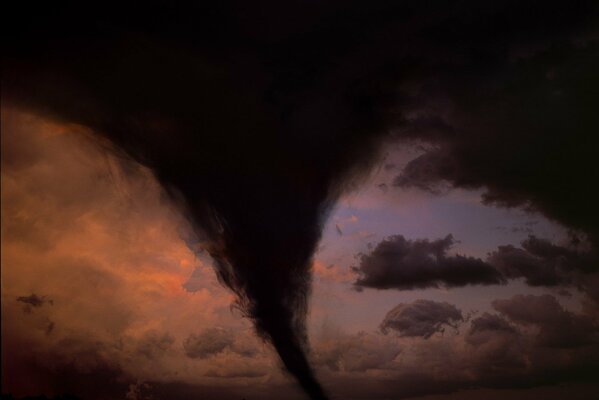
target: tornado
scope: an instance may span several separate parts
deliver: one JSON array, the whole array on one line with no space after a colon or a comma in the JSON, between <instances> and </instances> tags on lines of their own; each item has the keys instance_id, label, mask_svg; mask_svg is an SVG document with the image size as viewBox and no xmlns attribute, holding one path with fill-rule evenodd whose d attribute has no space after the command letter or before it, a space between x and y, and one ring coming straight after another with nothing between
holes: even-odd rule
<instances>
[{"instance_id":1,"label":"tornado","mask_svg":"<svg viewBox=\"0 0 599 400\"><path fill-rule=\"evenodd\" d=\"M564 19L560 7L549 8L535 26L511 16L537 9L533 1L479 6L479 2L362 1L252 2L221 1L174 4L148 2L141 5L72 2L29 5L18 1L4 8L2 102L58 120L85 125L95 133L99 143L152 169L157 179L186 214L213 260L218 280L236 294L235 306L254 323L256 333L275 348L284 366L312 400L328 398L309 364L306 322L311 283L311 262L329 212L342 193L354 187L373 165L384 138L391 136L444 143L449 146L461 136L433 111L439 108L449 116L448 99L469 87L478 90L480 82L505 76L495 67L519 41L529 46L546 27L566 33L567 25L590 14L581 6ZM489 29L488 21L510 21ZM455 106L469 107L466 101Z\"/></svg>"},{"instance_id":2,"label":"tornado","mask_svg":"<svg viewBox=\"0 0 599 400\"><path fill-rule=\"evenodd\" d=\"M311 283L311 264L328 212L344 189L359 177L376 155L378 104L369 99L380 89L367 80L360 80L354 75L335 78L335 68L325 66L329 57L348 51L335 46L339 38L326 38L318 26L303 40L296 40L302 25L289 32L278 20L277 10L247 10L255 13L249 21L241 19L243 7L232 9L213 4L182 10L164 6L107 8L97 3L91 9L74 4L14 11L15 27L9 28L3 78L3 101L54 119L81 124L94 130L100 144L116 149L122 156L147 165L189 218L206 250L211 254L219 281L236 294L235 307L254 323L257 334L274 346L286 371L292 375L311 399L320 400L328 398L315 376L309 362L306 323ZM265 11L273 32L255 32L254 21L262 21L261 12Z\"/></svg>"}]
</instances>

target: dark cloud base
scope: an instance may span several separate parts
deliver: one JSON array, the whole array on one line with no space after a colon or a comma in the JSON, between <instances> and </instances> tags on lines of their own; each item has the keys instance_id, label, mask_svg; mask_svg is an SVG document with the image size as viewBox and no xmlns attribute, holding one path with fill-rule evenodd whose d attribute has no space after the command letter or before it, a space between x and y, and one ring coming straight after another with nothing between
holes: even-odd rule
<instances>
[{"instance_id":1,"label":"dark cloud base","mask_svg":"<svg viewBox=\"0 0 599 400\"><path fill-rule=\"evenodd\" d=\"M392 330L397 332L402 337L421 337L425 339L430 338L433 334L444 331L444 326L456 327L456 323L464 319L461 312L454 306L446 302L438 302L427 300L417 300L408 304L400 304L388 312L380 326L381 331L385 334Z\"/></svg>"},{"instance_id":2,"label":"dark cloud base","mask_svg":"<svg viewBox=\"0 0 599 400\"><path fill-rule=\"evenodd\" d=\"M358 265L351 268L358 275L353 286L359 290L366 288L408 290L445 287L449 288L476 285L506 284L509 280L522 279L528 286L557 287L575 287L594 298L597 296L593 289L594 280L589 278L596 277L599 270L599 258L595 249L581 248L579 243L572 243L568 245L557 245L545 239L538 238L532 235L522 242L520 247L509 245L498 246L497 250L490 253L485 260L460 255L448 256L447 253L455 242L452 236L432 241L426 239L414 240L405 239L402 235L396 235L379 242L371 252L366 254L358 254Z\"/></svg>"},{"instance_id":3,"label":"dark cloud base","mask_svg":"<svg viewBox=\"0 0 599 400\"><path fill-rule=\"evenodd\" d=\"M448 257L447 252L455 242L452 235L431 242L425 239L421 240L407 240L401 235L394 235L382 241L368 254L359 254L359 265L351 269L359 275L354 284L357 288L366 287L382 289L411 289L443 286L450 287L458 287L473 284L482 284L486 285L506 283L504 277L494 268L480 259L457 255Z\"/></svg>"},{"instance_id":4,"label":"dark cloud base","mask_svg":"<svg viewBox=\"0 0 599 400\"><path fill-rule=\"evenodd\" d=\"M402 187L415 187L434 192L443 184L466 189L484 189L483 199L486 204L511 207L517 206L537 211L558 222L587 234L595 246L599 244L598 191L591 187L599 178L599 167L595 157L598 142L599 118L595 110L599 101L599 45L596 39L597 23L588 33L560 40L532 43L527 51L494 61L493 67L480 74L464 75L457 74L430 82L429 91L415 94L422 102L415 107L414 114L421 115L409 124L405 136L419 138L434 144L427 152L409 163L393 184Z\"/></svg>"}]
</instances>

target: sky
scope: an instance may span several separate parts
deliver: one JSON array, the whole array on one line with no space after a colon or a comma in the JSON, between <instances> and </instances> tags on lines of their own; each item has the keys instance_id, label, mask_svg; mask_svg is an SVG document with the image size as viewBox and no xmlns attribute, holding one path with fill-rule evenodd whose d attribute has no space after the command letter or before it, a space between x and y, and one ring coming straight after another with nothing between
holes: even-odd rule
<instances>
[{"instance_id":1,"label":"sky","mask_svg":"<svg viewBox=\"0 0 599 400\"><path fill-rule=\"evenodd\" d=\"M14 8L14 21L2 29L7 36L1 115L1 248L2 392L16 397L70 394L82 399L437 399L588 399L599 395L594 373L599 367L599 226L596 149L599 51L596 4L490 2L486 7L469 3L361 3L276 6L267 2L256 6L204 4L185 8L153 4L141 12L134 8Z\"/></svg>"},{"instance_id":2,"label":"sky","mask_svg":"<svg viewBox=\"0 0 599 400\"><path fill-rule=\"evenodd\" d=\"M250 322L231 306L233 295L217 281L210 256L193 246L189 225L147 168L119 158L98 145L85 127L54 122L32 114L5 107L2 116L3 161L2 170L2 300L3 388L16 396L75 393L85 398L159 398L172 390L199 396L260 398L282 395L303 398L285 373L271 347L256 337ZM518 246L532 234L559 243L568 241L567 230L536 213L481 205L477 191L454 190L439 196L408 189L380 189L404 163L419 153L410 147L395 146L356 190L345 195L331 212L312 265L313 285L308 326L311 355L318 375L338 398L374 398L400 398L457 392L467 398L487 388L488 396L560 396L563 392L598 393L596 385L579 381L568 374L598 361L596 308L575 285L531 287L518 278L501 285L378 290L355 287L360 257L386 238L401 234L406 240L456 238L448 253L483 258L500 245ZM529 306L531 312L557 313L539 321L521 320L509 310L509 304ZM406 311L420 303L423 309L399 316L407 325L390 325L383 334L383 323L398 305ZM544 346L543 331L565 340L563 344ZM347 382L359 379L364 389L348 394ZM498 325L474 329L490 319ZM508 309L498 307L497 301L505 301ZM393 159L397 167L384 169ZM590 341L577 343L580 334ZM430 398L455 398L450 394Z\"/></svg>"}]
</instances>

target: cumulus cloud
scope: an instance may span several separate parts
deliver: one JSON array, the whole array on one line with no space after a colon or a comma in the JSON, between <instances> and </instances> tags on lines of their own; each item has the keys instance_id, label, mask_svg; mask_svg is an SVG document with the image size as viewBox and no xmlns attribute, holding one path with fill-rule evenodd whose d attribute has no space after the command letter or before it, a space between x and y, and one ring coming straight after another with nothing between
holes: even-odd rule
<instances>
[{"instance_id":1,"label":"cumulus cloud","mask_svg":"<svg viewBox=\"0 0 599 400\"><path fill-rule=\"evenodd\" d=\"M166 332L162 333L154 331L149 331L139 338L135 348L137 352L147 358L153 360L160 358L174 345L175 341L173 336Z\"/></svg>"},{"instance_id":2,"label":"cumulus cloud","mask_svg":"<svg viewBox=\"0 0 599 400\"><path fill-rule=\"evenodd\" d=\"M577 277L577 273L588 273L595 272L599 266L599 258L597 258L596 252L578 248L557 245L547 240L532 235L521 243L521 249L511 245L501 246L490 254L487 261L498 269L507 279L524 278L527 285L536 286L554 286L571 284Z\"/></svg>"},{"instance_id":3,"label":"cumulus cloud","mask_svg":"<svg viewBox=\"0 0 599 400\"><path fill-rule=\"evenodd\" d=\"M526 284L533 286L555 287L573 285L593 298L594 292L589 280L597 273L599 262L596 251L577 243L559 245L533 235L522 241L520 247L512 245L501 245L494 251L489 253L485 260L459 255L450 256L447 253L455 242L452 235L432 241L427 239L409 240L400 235L396 235L387 238L377 244L371 252L358 254L359 264L351 270L358 275L353 283L357 289L366 288L410 290L419 288L438 287L456 287L479 284L483 285L504 284L510 280L523 278Z\"/></svg>"},{"instance_id":4,"label":"cumulus cloud","mask_svg":"<svg viewBox=\"0 0 599 400\"><path fill-rule=\"evenodd\" d=\"M444 302L431 307L429 302L421 300L410 304L429 304L421 309L429 310L437 308L438 312L416 312L406 318L406 326L417 326L409 335L384 335L366 332L350 335L339 332L330 334L314 343L315 359L321 369L326 371L338 394L357 399L390 396L402 398L460 391L475 387L488 389L531 388L582 381L590 382L594 381L594 371L599 365L599 344L590 324L592 318L591 314L575 313L567 310L550 296L517 296L492 302L496 313L486 312L468 321L456 307ZM447 320L456 330L453 335L434 335L440 329L433 321ZM361 355L355 359L365 361L353 363L353 355ZM343 389L351 384L352 390ZM590 390L599 390L595 385ZM367 379L363 372L367 370Z\"/></svg>"},{"instance_id":5,"label":"cumulus cloud","mask_svg":"<svg viewBox=\"0 0 599 400\"><path fill-rule=\"evenodd\" d=\"M463 339L467 345L472 346L471 354L473 367L479 374L486 375L508 374L516 372L523 373L526 366L526 350L527 342L522 334L513 323L499 315L485 312L479 317L472 319L469 327Z\"/></svg>"},{"instance_id":6,"label":"cumulus cloud","mask_svg":"<svg viewBox=\"0 0 599 400\"><path fill-rule=\"evenodd\" d=\"M546 263L544 259L533 255L525 249L516 247L512 245L498 246L498 249L490 254L488 261L498 268L506 277L511 279L518 278L524 278L527 284L533 286L554 286L566 283L569 277L560 273L559 265L550 263Z\"/></svg>"},{"instance_id":7,"label":"cumulus cloud","mask_svg":"<svg viewBox=\"0 0 599 400\"><path fill-rule=\"evenodd\" d=\"M391 330L395 331L402 337L422 337L426 339L430 338L433 334L444 331L444 326L456 327L456 323L463 320L462 312L454 306L446 302L438 302L420 299L410 303L404 304L400 304L388 312L381 324L380 328L383 333L387 333Z\"/></svg>"},{"instance_id":8,"label":"cumulus cloud","mask_svg":"<svg viewBox=\"0 0 599 400\"><path fill-rule=\"evenodd\" d=\"M376 333L362 332L353 335L345 334L341 334L329 337L323 340L318 341L314 351L314 361L316 365L327 368L331 371L339 372L343 373L348 372L362 372L389 367L401 351L396 341L390 340L384 336Z\"/></svg>"},{"instance_id":9,"label":"cumulus cloud","mask_svg":"<svg viewBox=\"0 0 599 400\"><path fill-rule=\"evenodd\" d=\"M459 255L450 256L447 252L455 242L452 235L432 241L426 239L410 240L401 235L395 235L382 240L369 254L359 254L359 265L352 269L358 276L355 282L356 287L367 287L379 289L408 289L434 287L455 287L473 284L498 284L506 282L501 274L493 267L480 259Z\"/></svg>"},{"instance_id":10,"label":"cumulus cloud","mask_svg":"<svg viewBox=\"0 0 599 400\"><path fill-rule=\"evenodd\" d=\"M213 328L205 330L199 334L191 334L183 343L186 355L191 358L204 358L223 351L233 345L233 339L231 333L221 328Z\"/></svg>"},{"instance_id":11,"label":"cumulus cloud","mask_svg":"<svg viewBox=\"0 0 599 400\"><path fill-rule=\"evenodd\" d=\"M401 398L465 390L473 387L493 389L530 388L581 381L591 382L594 378L593 372L599 365L599 346L594 315L584 310L577 313L566 308L550 295L530 296L518 295L510 298L494 300L491 305L493 310L468 318L454 305L421 300L403 305L405 326L414 330L405 335L389 327L396 335L383 335L373 332L349 334L329 328L324 338L315 338L314 347L317 364L336 387L336 392L357 399L390 396ZM363 364L367 379L358 364L350 364L351 354L368 354L362 358L370 361ZM453 326L451 334L434 334L445 326ZM340 368L344 365L354 365L354 370ZM343 390L352 382L352 391ZM448 320L448 324L437 323Z\"/></svg>"},{"instance_id":12,"label":"cumulus cloud","mask_svg":"<svg viewBox=\"0 0 599 400\"><path fill-rule=\"evenodd\" d=\"M517 295L509 299L492 301L492 307L514 323L526 326L535 326L538 330L537 340L539 345L558 348L580 347L599 343L599 326L595 320L589 316L576 314L564 309L559 303L556 298L550 295Z\"/></svg>"},{"instance_id":13,"label":"cumulus cloud","mask_svg":"<svg viewBox=\"0 0 599 400\"><path fill-rule=\"evenodd\" d=\"M58 123L2 107L2 281L2 361L2 389L18 396L72 392L87 398L123 398L129 384L136 381L159 383L176 381L199 387L225 380L229 387L246 387L249 381L271 373L274 381L283 379L271 354L255 343L254 334L229 310L232 296L219 285L206 257L200 257L192 250L189 227L164 194L149 170L106 152L89 138L87 130L76 125ZM189 359L182 345L192 332L200 332L209 326L227 326L234 352L219 353L211 360ZM23 306L32 311L23 314ZM247 371L254 371L254 377L249 377Z\"/></svg>"},{"instance_id":14,"label":"cumulus cloud","mask_svg":"<svg viewBox=\"0 0 599 400\"><path fill-rule=\"evenodd\" d=\"M247 357L252 357L261 351L259 343L259 340L252 338L251 333L246 331L241 335L233 330L219 327L207 328L198 333L192 333L183 341L183 347L186 355L193 359L200 358L205 358L227 351L235 353L240 356Z\"/></svg>"},{"instance_id":15,"label":"cumulus cloud","mask_svg":"<svg viewBox=\"0 0 599 400\"><path fill-rule=\"evenodd\" d=\"M485 312L482 316L472 319L471 326L469 331L469 335L472 336L485 332L496 332L515 333L517 332L514 326L513 326L506 320L498 315L492 314Z\"/></svg>"}]
</instances>

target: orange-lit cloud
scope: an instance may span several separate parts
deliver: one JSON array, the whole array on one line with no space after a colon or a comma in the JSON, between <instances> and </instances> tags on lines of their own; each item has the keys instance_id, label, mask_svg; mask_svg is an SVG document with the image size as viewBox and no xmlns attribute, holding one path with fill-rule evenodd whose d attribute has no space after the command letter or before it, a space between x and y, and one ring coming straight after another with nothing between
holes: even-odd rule
<instances>
[{"instance_id":1,"label":"orange-lit cloud","mask_svg":"<svg viewBox=\"0 0 599 400\"><path fill-rule=\"evenodd\" d=\"M333 264L325 264L322 260L316 259L313 263L313 272L318 279L341 283L348 283L352 282L356 278L355 274L348 268L343 268L337 265Z\"/></svg>"},{"instance_id":2,"label":"orange-lit cloud","mask_svg":"<svg viewBox=\"0 0 599 400\"><path fill-rule=\"evenodd\" d=\"M84 128L50 121L12 109L2 109L2 306L3 388L18 395L35 394L48 390L43 384L23 381L17 377L34 364L50 369L73 364L80 372L107 366L119 371L124 379L132 382L176 380L191 383L232 384L243 385L281 375L272 353L254 335L249 323L231 312L232 295L217 283L208 257L192 252L188 246L191 230L154 178L149 170L113 154L105 145L100 146ZM186 338L208 327L234 327L237 341L253 351L242 353L226 350L205 359L194 359L186 356L183 344ZM24 313L24 303L16 299L34 294L51 300ZM191 291L184 286L192 276L203 283L201 288Z\"/></svg>"}]
</instances>

